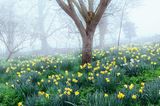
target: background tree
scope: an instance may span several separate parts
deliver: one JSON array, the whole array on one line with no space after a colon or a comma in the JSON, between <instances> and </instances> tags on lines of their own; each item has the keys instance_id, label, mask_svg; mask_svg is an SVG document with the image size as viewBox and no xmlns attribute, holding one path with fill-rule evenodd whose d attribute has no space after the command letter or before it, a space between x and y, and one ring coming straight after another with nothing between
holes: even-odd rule
<instances>
[{"instance_id":1,"label":"background tree","mask_svg":"<svg viewBox=\"0 0 160 106\"><path fill-rule=\"evenodd\" d=\"M137 36L136 32L136 28L134 23L129 21L125 21L127 22L124 22L123 27L123 33L124 33L126 38L128 39L130 45L132 38L133 38Z\"/></svg>"},{"instance_id":2,"label":"background tree","mask_svg":"<svg viewBox=\"0 0 160 106\"><path fill-rule=\"evenodd\" d=\"M89 63L91 62L92 56L92 51L93 39L96 28L102 17L105 11L109 4L110 4L111 0L100 0L96 8L94 8L97 2L98 1L92 0L87 0L87 2L85 2L82 0L67 0L67 2L66 2L63 0L56 0L60 7L72 18L76 25L81 35L83 44L82 49L82 64Z\"/></svg>"},{"instance_id":3,"label":"background tree","mask_svg":"<svg viewBox=\"0 0 160 106\"><path fill-rule=\"evenodd\" d=\"M48 41L51 36L52 38L54 34L64 28L64 26L57 27L57 25L55 25L57 13L56 12L60 11L52 5L49 0L36 0L32 2L34 3L32 10L33 12L34 10L34 15L33 13L29 13L33 18L33 20L31 20L32 28L30 29L34 29L32 31L31 37L33 38L31 42L32 47L36 41L37 43L37 40L40 45L40 50L41 51L37 50L43 54L46 54L52 50L52 47Z\"/></svg>"},{"instance_id":4,"label":"background tree","mask_svg":"<svg viewBox=\"0 0 160 106\"><path fill-rule=\"evenodd\" d=\"M24 21L19 18L16 18L16 16L14 12L14 7L15 3L14 2L10 2L12 3L5 5L2 7L1 8L0 26L0 40L4 45L6 49L5 55L6 53L7 59L5 60L9 60L13 54L17 53L18 52L25 47L22 45L26 42L25 41L29 40L28 34L26 30L27 29L25 25L26 24L22 22Z\"/></svg>"},{"instance_id":5,"label":"background tree","mask_svg":"<svg viewBox=\"0 0 160 106\"><path fill-rule=\"evenodd\" d=\"M113 19L114 17L118 17L115 15L119 14L120 10L121 12L122 2L123 4L122 0L113 0L108 7L103 16L98 26L99 30L99 47L103 49L104 49L105 45L106 40L105 42L105 37L108 33L109 34L110 28L111 30L111 25L114 25L112 24L116 22L112 22L108 19L112 18ZM116 29L115 27L114 32ZM111 35L111 34L109 35L110 37Z\"/></svg>"}]
</instances>

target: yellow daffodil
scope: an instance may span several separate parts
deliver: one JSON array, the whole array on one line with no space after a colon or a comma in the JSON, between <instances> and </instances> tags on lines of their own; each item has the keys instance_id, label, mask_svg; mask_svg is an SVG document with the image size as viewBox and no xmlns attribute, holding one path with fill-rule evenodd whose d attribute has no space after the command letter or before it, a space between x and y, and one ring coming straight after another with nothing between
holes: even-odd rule
<instances>
[{"instance_id":1,"label":"yellow daffodil","mask_svg":"<svg viewBox=\"0 0 160 106\"><path fill-rule=\"evenodd\" d=\"M58 85L60 83L56 82L55 81L55 85Z\"/></svg>"},{"instance_id":2,"label":"yellow daffodil","mask_svg":"<svg viewBox=\"0 0 160 106\"><path fill-rule=\"evenodd\" d=\"M40 82L37 82L37 85L40 85Z\"/></svg>"},{"instance_id":3,"label":"yellow daffodil","mask_svg":"<svg viewBox=\"0 0 160 106\"><path fill-rule=\"evenodd\" d=\"M123 99L125 96L123 93L119 92L117 96L118 99Z\"/></svg>"},{"instance_id":4,"label":"yellow daffodil","mask_svg":"<svg viewBox=\"0 0 160 106\"><path fill-rule=\"evenodd\" d=\"M68 75L68 71L66 69L65 73L67 77Z\"/></svg>"},{"instance_id":5,"label":"yellow daffodil","mask_svg":"<svg viewBox=\"0 0 160 106\"><path fill-rule=\"evenodd\" d=\"M78 73L78 77L81 77L83 74L79 72Z\"/></svg>"},{"instance_id":6,"label":"yellow daffodil","mask_svg":"<svg viewBox=\"0 0 160 106\"><path fill-rule=\"evenodd\" d=\"M41 80L42 84L44 81L42 78Z\"/></svg>"},{"instance_id":7,"label":"yellow daffodil","mask_svg":"<svg viewBox=\"0 0 160 106\"><path fill-rule=\"evenodd\" d=\"M40 91L39 90L38 95L44 95L46 93L44 91Z\"/></svg>"},{"instance_id":8,"label":"yellow daffodil","mask_svg":"<svg viewBox=\"0 0 160 106\"><path fill-rule=\"evenodd\" d=\"M98 77L99 75L97 72L96 76Z\"/></svg>"},{"instance_id":9,"label":"yellow daffodil","mask_svg":"<svg viewBox=\"0 0 160 106\"><path fill-rule=\"evenodd\" d=\"M73 79L71 80L75 83L79 82L77 81L79 80Z\"/></svg>"},{"instance_id":10,"label":"yellow daffodil","mask_svg":"<svg viewBox=\"0 0 160 106\"><path fill-rule=\"evenodd\" d=\"M20 102L19 101L18 106L23 106L22 102Z\"/></svg>"},{"instance_id":11,"label":"yellow daffodil","mask_svg":"<svg viewBox=\"0 0 160 106\"><path fill-rule=\"evenodd\" d=\"M109 78L104 79L107 81L105 82L110 82Z\"/></svg>"},{"instance_id":12,"label":"yellow daffodil","mask_svg":"<svg viewBox=\"0 0 160 106\"><path fill-rule=\"evenodd\" d=\"M129 87L130 91L131 90L134 88L134 84L131 84Z\"/></svg>"},{"instance_id":13,"label":"yellow daffodil","mask_svg":"<svg viewBox=\"0 0 160 106\"><path fill-rule=\"evenodd\" d=\"M49 94L45 93L45 97L48 98L49 98Z\"/></svg>"},{"instance_id":14,"label":"yellow daffodil","mask_svg":"<svg viewBox=\"0 0 160 106\"><path fill-rule=\"evenodd\" d=\"M133 94L132 97L132 99L135 99L133 100L137 99L137 96Z\"/></svg>"},{"instance_id":15,"label":"yellow daffodil","mask_svg":"<svg viewBox=\"0 0 160 106\"><path fill-rule=\"evenodd\" d=\"M104 97L108 97L108 94L106 93L105 92Z\"/></svg>"},{"instance_id":16,"label":"yellow daffodil","mask_svg":"<svg viewBox=\"0 0 160 106\"><path fill-rule=\"evenodd\" d=\"M79 91L76 91L75 94L76 96L79 95Z\"/></svg>"},{"instance_id":17,"label":"yellow daffodil","mask_svg":"<svg viewBox=\"0 0 160 106\"><path fill-rule=\"evenodd\" d=\"M139 93L143 93L143 89L139 89Z\"/></svg>"},{"instance_id":18,"label":"yellow daffodil","mask_svg":"<svg viewBox=\"0 0 160 106\"><path fill-rule=\"evenodd\" d=\"M144 88L145 83L143 82L142 81L141 86L143 86Z\"/></svg>"}]
</instances>

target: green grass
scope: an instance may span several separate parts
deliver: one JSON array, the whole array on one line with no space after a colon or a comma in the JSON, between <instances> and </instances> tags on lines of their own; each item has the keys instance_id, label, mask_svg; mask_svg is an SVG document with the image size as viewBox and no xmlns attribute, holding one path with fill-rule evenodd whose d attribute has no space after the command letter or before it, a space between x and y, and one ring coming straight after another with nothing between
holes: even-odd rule
<instances>
[{"instance_id":1,"label":"green grass","mask_svg":"<svg viewBox=\"0 0 160 106\"><path fill-rule=\"evenodd\" d=\"M115 48L107 51L109 52L95 50L93 53L94 56L92 64L87 64L83 66L80 65L80 55L61 56L57 56L53 57L51 56L30 57L16 58L11 61L7 62L1 61L0 64L0 106L16 106L18 102L22 102L24 106L73 106L71 105L94 106L139 106L143 104L150 106L152 105L156 106L160 105L160 95L157 95L159 91L160 81L160 58L156 58L160 56L160 44L158 47L157 45L151 46L150 45L146 48L138 47L128 48L124 48L118 52ZM121 99L117 97L120 92L126 95ZM132 99L132 94L136 94L136 100ZM82 73L82 76L78 77L78 73ZM131 83L135 86L130 89ZM74 95L77 90L79 93L78 95ZM143 81L145 84L143 87L141 84ZM143 93L138 92L142 89ZM151 58L149 59L144 56L144 55ZM123 87L127 84L127 88ZM125 62L127 65L123 66ZM104 97L106 93L108 96ZM7 81L8 85L5 85ZM45 96L49 94L49 97Z\"/></svg>"}]
</instances>

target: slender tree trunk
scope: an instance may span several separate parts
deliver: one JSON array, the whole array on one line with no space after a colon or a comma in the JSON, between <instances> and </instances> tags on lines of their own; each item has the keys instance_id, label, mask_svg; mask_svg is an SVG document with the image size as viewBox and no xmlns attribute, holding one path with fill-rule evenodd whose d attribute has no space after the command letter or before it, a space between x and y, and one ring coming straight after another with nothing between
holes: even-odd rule
<instances>
[{"instance_id":1,"label":"slender tree trunk","mask_svg":"<svg viewBox=\"0 0 160 106\"><path fill-rule=\"evenodd\" d=\"M124 14L127 1L128 0L126 0L124 5L122 9L122 13L120 23L120 28L118 38L118 42L117 47L118 45L118 51L119 49L121 37L121 35L123 23Z\"/></svg>"},{"instance_id":2,"label":"slender tree trunk","mask_svg":"<svg viewBox=\"0 0 160 106\"><path fill-rule=\"evenodd\" d=\"M11 58L13 53L11 52L10 51L6 59L7 62L10 58Z\"/></svg>"},{"instance_id":3,"label":"slender tree trunk","mask_svg":"<svg viewBox=\"0 0 160 106\"><path fill-rule=\"evenodd\" d=\"M100 31L99 42L99 46L102 50L104 48L105 44L104 40L105 42L105 35L104 31L101 30L103 29L98 29L102 31Z\"/></svg>"},{"instance_id":4,"label":"slender tree trunk","mask_svg":"<svg viewBox=\"0 0 160 106\"><path fill-rule=\"evenodd\" d=\"M9 34L9 36L7 36L7 43L8 49L6 46L6 52L5 52L7 56L10 55L10 51L12 51L14 47L14 42L15 38L14 40L14 35Z\"/></svg>"},{"instance_id":5,"label":"slender tree trunk","mask_svg":"<svg viewBox=\"0 0 160 106\"><path fill-rule=\"evenodd\" d=\"M94 32L89 32L88 35L86 35L83 39L82 53L82 64L89 63L91 63L92 59L92 52L93 38Z\"/></svg>"}]
</instances>

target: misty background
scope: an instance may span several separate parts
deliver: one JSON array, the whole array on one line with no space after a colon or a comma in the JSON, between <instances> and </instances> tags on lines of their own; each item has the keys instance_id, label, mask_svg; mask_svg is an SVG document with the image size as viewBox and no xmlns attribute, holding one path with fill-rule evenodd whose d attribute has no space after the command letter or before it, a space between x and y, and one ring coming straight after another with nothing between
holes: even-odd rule
<instances>
[{"instance_id":1,"label":"misty background","mask_svg":"<svg viewBox=\"0 0 160 106\"><path fill-rule=\"evenodd\" d=\"M74 23L70 18L57 4L55 0L0 0L0 54L1 58L5 57L10 58L11 56L28 55L43 55L64 53L68 53L77 51L81 50L82 43L80 35ZM94 39L94 48L107 48L112 46L116 46L118 41L118 36L120 35L120 45L126 44L130 44L130 43L134 44L148 42L160 42L160 12L159 14L160 6L159 8L160 0L126 0L113 0L104 15L96 31Z\"/></svg>"}]
</instances>

